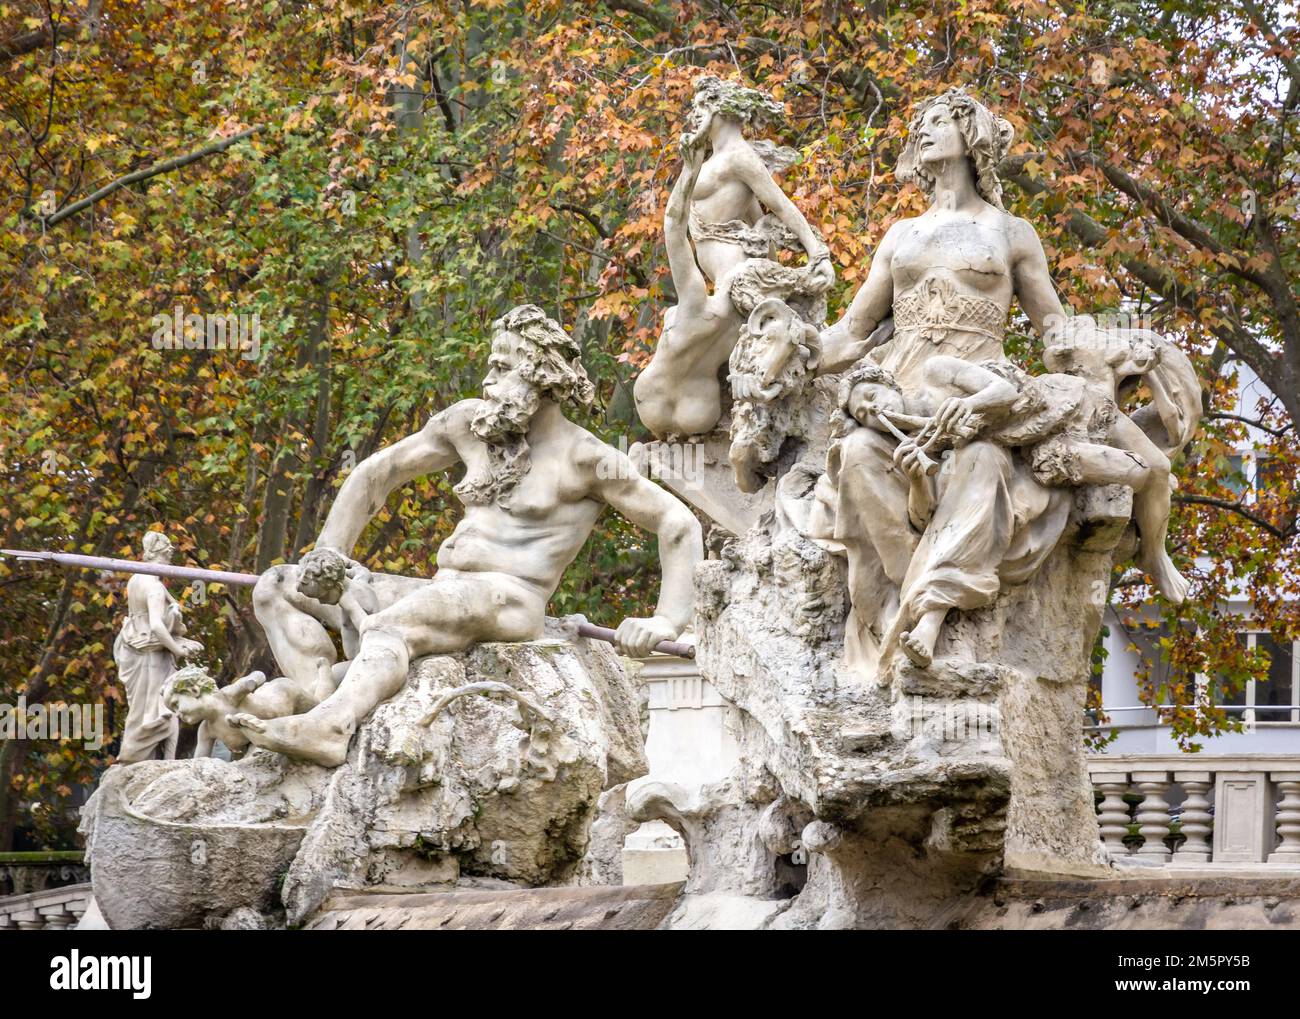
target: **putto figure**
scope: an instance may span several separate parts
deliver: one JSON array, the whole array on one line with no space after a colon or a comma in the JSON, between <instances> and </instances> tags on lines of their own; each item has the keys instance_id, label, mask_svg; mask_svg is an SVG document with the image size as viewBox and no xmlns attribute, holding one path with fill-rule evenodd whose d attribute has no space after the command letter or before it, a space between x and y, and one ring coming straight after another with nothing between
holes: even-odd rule
<instances>
[{"instance_id":1,"label":"putto figure","mask_svg":"<svg viewBox=\"0 0 1300 1019\"><path fill-rule=\"evenodd\" d=\"M304 693L294 681L284 678L268 681L264 673L256 671L220 689L206 670L198 666L186 666L171 675L164 686L162 696L168 709L178 715L185 724L198 726L194 758L212 757L217 740L221 741L235 758L241 756L250 744L245 733L228 721L230 715L241 712L265 719L306 712L317 702ZM327 671L328 665L322 660L320 667Z\"/></svg>"},{"instance_id":2,"label":"putto figure","mask_svg":"<svg viewBox=\"0 0 1300 1019\"><path fill-rule=\"evenodd\" d=\"M113 654L129 705L118 763L132 763L155 758L174 759L179 733L179 720L161 699L163 685L176 666L176 662L203 651L202 643L185 637L186 630L180 606L159 577L138 573L131 577L126 586L128 614L114 643ZM175 550L165 534L149 530L142 541L142 560L151 563L171 563Z\"/></svg>"},{"instance_id":3,"label":"putto figure","mask_svg":"<svg viewBox=\"0 0 1300 1019\"><path fill-rule=\"evenodd\" d=\"M606 504L658 536L663 577L655 616L623 621L616 638L624 653L643 657L660 641L676 638L690 621L693 604L693 569L703 556L700 524L683 504L638 473L628 457L564 417L563 407L589 404L594 392L569 334L534 305L517 307L496 323L482 399L465 400L437 413L421 431L374 454L356 467L341 489L312 551L299 567L281 567L264 574L254 593L261 599L258 615L273 643L319 643L330 606L308 613L284 591L305 573L316 575L315 559L346 555L392 491L419 476L464 464L465 474L454 490L466 507L464 517L439 550L433 579L383 587L375 577L373 609L360 620L359 649L336 690L305 714L268 720L241 713L231 717L254 744L328 766L342 764L353 730L372 709L402 689L413 657L457 652L479 641L528 641L542 636L545 606ZM341 584L321 583L312 590L324 602L343 592Z\"/></svg>"}]
</instances>

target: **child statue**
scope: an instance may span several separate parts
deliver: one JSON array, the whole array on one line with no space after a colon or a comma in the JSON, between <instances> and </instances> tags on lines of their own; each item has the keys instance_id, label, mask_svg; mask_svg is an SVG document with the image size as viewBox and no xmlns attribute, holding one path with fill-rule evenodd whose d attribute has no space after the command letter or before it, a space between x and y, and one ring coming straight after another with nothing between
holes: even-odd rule
<instances>
[{"instance_id":1,"label":"child statue","mask_svg":"<svg viewBox=\"0 0 1300 1019\"><path fill-rule=\"evenodd\" d=\"M223 688L218 688L214 680L201 666L187 666L171 674L163 689L162 698L168 710L175 713L186 725L199 725L194 758L212 756L215 741L220 740L235 757L241 757L251 743L246 735L226 720L229 715L242 712L264 720L307 712L319 702L307 694L293 680L283 677L268 682L264 672L256 671ZM321 659L317 668L327 672L330 664Z\"/></svg>"}]
</instances>

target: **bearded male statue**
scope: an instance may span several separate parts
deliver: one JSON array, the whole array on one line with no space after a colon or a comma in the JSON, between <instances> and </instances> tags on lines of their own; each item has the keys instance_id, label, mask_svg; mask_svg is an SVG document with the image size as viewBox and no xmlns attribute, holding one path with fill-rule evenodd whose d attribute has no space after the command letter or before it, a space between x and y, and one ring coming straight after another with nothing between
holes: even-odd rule
<instances>
[{"instance_id":1,"label":"bearded male statue","mask_svg":"<svg viewBox=\"0 0 1300 1019\"><path fill-rule=\"evenodd\" d=\"M571 337L537 307L524 304L496 322L482 399L464 400L436 414L422 430L364 459L345 480L312 551L298 566L277 567L264 574L255 590L255 610L284 674L323 700L306 714L264 720L245 713L230 716L254 744L330 767L343 763L352 733L368 713L403 688L413 657L458 652L479 641L530 641L542 636L546 604L607 504L658 537L662 569L660 598L654 617L625 620L617 630L617 643L626 654L645 657L658 642L676 638L692 618L694 566L704 557L700 524L682 502L640 475L626 456L563 416L563 406L589 404L594 394ZM431 580L373 575L345 557L393 490L415 478L462 463L467 471L454 490L465 506L465 516L437 552L437 572ZM356 651L333 692L320 689L335 655L325 624L341 630Z\"/></svg>"}]
</instances>

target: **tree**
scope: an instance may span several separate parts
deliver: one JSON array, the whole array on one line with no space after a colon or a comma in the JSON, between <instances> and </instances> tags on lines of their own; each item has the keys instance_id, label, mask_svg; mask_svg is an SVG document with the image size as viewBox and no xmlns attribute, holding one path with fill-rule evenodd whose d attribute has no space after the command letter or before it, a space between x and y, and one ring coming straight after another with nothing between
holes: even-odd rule
<instances>
[{"instance_id":1,"label":"tree","mask_svg":"<svg viewBox=\"0 0 1300 1019\"><path fill-rule=\"evenodd\" d=\"M915 103L950 85L967 84L1015 122L1019 138L1003 169L1009 203L1042 233L1062 293L1078 310L1123 309L1178 337L1209 380L1211 417L1181 470L1174 553L1196 578L1193 603L1162 614L1177 667L1239 683L1265 664L1241 650L1221 601L1234 583L1254 598L1261 626L1295 636L1295 439L1300 343L1295 307L1295 24L1270 3L1225 12L1206 2L1020 2L735 4L658 0L396 3L45 3L0 0L0 121L0 538L5 545L133 555L144 528L163 520L187 563L251 571L300 555L350 465L476 387L492 319L523 300L542 304L576 332L600 396L590 425L612 441L643 437L628 393L672 297L661 246L662 207L676 166L675 143L694 77L708 69L773 91L791 112L779 135L804 155L784 185L829 241L841 271L840 306L864 276L873 247L893 220L920 210L920 196L891 173ZM109 649L121 609L121 579L0 564L0 702L118 699ZM68 832L59 807L108 760L69 746L0 742L0 849L19 827ZM654 545L613 520L594 535L551 607L613 622L653 597ZM363 536L364 559L379 570L421 571L456 517L442 479L411 485ZM178 590L223 682L266 659L245 593L215 588ZM230 350L157 350L153 336L176 312L257 323L257 358ZM1240 364L1261 377L1275 398L1247 412L1273 481L1245 499L1226 465L1248 428L1229 399ZM1174 720L1188 739L1227 723L1184 686L1151 694L1179 701ZM1141 588L1120 569L1114 593L1121 605ZM1014 348L1032 366L1035 348L1021 322Z\"/></svg>"}]
</instances>

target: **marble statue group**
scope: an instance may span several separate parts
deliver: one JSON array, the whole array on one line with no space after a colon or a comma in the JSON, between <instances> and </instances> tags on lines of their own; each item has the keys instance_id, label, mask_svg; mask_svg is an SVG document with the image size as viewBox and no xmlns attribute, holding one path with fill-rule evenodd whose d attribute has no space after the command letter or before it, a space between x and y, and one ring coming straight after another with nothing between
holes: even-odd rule
<instances>
[{"instance_id":1,"label":"marble statue group","mask_svg":"<svg viewBox=\"0 0 1300 1019\"><path fill-rule=\"evenodd\" d=\"M817 772L868 696L884 704L918 685L952 698L988 696L996 673L1003 690L1042 679L1013 649L1004 613L1027 598L1041 608L1026 616L1085 650L1095 635L1094 616L1073 618L1063 549L1096 549L1097 520L1105 516L1156 589L1177 603L1189 587L1165 550L1174 459L1193 436L1201 414L1201 388L1186 354L1152 330L1115 328L1064 309L1034 226L1006 211L996 169L1013 144L1013 127L973 96L955 89L918 105L902 147L896 176L924 192L927 209L888 228L843 316L827 323L827 296L836 278L829 246L777 183L799 154L755 136L783 118L782 104L763 92L709 75L698 79L679 144L681 164L664 212L664 241L677 303L663 312L660 339L633 389L638 415L657 443L700 443L722 467L703 499L652 482L643 457L623 454L565 417L594 398L575 343L562 326L533 304L517 307L495 323L480 397L439 410L422 429L363 460L341 486L312 550L298 563L271 568L252 593L279 675L256 673L220 689L200 666L173 667L197 651L160 579L135 576L128 587L129 614L114 651L131 706L120 762L172 755L179 720L201 726L196 757L206 758L218 743L237 756L259 750L328 770L356 760L358 732L410 693L420 660L544 639L547 603L607 505L657 538L662 569L655 615L618 625L617 648L635 659L693 629L704 675L761 725L752 746L778 789L765 802L779 804L831 858L847 833L865 838L875 816L844 802L874 803L886 767L858 757ZM456 469L463 515L429 578L375 574L350 557L364 529L392 493L419 476ZM563 717L538 730L534 710L515 721L532 756L512 757L517 774L552 775ZM1039 337L1043 371L1032 375L1009 358L1004 343L1014 301ZM753 504L749 531L710 506ZM168 539L153 531L145 537L145 558L170 556ZM1124 548L1116 536L1091 576L1104 576ZM991 815L1007 814L1005 784L989 770L985 784L1004 790ZM705 562L705 530L721 539L722 557ZM424 771L452 766L424 745ZM1010 830L1049 822L1017 821L1013 779ZM780 753L779 731L807 751ZM993 756L1020 764L1011 744ZM473 688L488 694L500 676Z\"/></svg>"}]
</instances>

